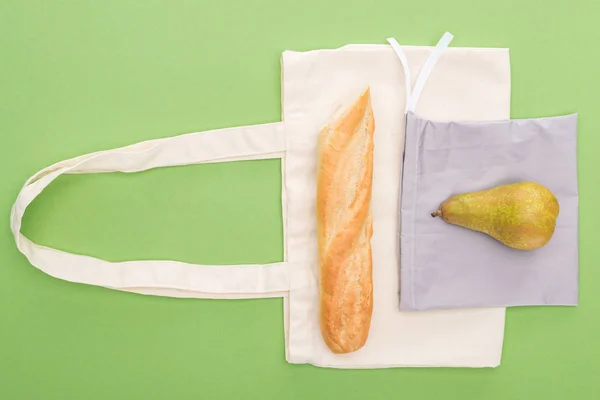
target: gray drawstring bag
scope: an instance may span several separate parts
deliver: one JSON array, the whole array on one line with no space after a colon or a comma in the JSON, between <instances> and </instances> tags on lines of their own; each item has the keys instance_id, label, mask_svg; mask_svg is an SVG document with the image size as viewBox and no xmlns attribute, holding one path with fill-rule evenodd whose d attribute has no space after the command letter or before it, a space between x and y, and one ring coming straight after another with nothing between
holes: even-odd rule
<instances>
[{"instance_id":1,"label":"gray drawstring bag","mask_svg":"<svg viewBox=\"0 0 600 400\"><path fill-rule=\"evenodd\" d=\"M421 118L409 110L406 116L406 133L402 188L400 203L400 308L404 310L551 305L578 305L578 194L577 171L577 114L547 118L482 122L435 122ZM450 196L520 181L535 181L549 188L559 201L560 210L553 236L544 247L529 251L513 249L485 234L450 224L430 215Z\"/></svg>"},{"instance_id":2,"label":"gray drawstring bag","mask_svg":"<svg viewBox=\"0 0 600 400\"><path fill-rule=\"evenodd\" d=\"M547 118L512 120L467 122L463 121L437 122L416 116L415 109L420 97L428 97L423 76L435 75L435 81L444 82L446 78L441 74L431 74L451 38L446 34L436 46L441 49L436 59L425 61L411 91L412 79L406 56L401 46L392 38L388 39L402 64L406 81L405 136L399 213L400 309L405 310L554 305L578 305L578 194L577 171L577 114ZM431 216L447 198L457 194L482 190L519 181L533 181L546 186L558 199L560 210L552 239L543 247L529 251L513 249L485 234L450 224ZM448 85L453 85L452 79L447 78Z\"/></svg>"}]
</instances>

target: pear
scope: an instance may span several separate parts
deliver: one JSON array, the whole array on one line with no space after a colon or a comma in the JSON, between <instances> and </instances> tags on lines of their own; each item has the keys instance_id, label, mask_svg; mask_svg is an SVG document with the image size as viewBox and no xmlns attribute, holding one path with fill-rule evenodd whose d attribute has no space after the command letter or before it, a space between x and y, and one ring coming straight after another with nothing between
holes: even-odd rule
<instances>
[{"instance_id":1,"label":"pear","mask_svg":"<svg viewBox=\"0 0 600 400\"><path fill-rule=\"evenodd\" d=\"M484 233L510 247L521 250L532 250L546 245L550 240L555 230L556 222L559 212L559 203L553 193L543 185L533 182L518 182L510 184L498 186L485 190L455 195L443 202L438 210L432 213L432 217L440 217L448 223Z\"/></svg>"}]
</instances>

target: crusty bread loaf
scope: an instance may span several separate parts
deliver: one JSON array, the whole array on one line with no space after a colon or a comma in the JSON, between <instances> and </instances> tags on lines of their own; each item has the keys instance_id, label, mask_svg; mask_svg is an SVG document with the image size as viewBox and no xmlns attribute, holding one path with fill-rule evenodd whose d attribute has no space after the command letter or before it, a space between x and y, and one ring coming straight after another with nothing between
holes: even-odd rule
<instances>
[{"instance_id":1,"label":"crusty bread loaf","mask_svg":"<svg viewBox=\"0 0 600 400\"><path fill-rule=\"evenodd\" d=\"M317 191L316 209L317 213L320 290L320 323L323 339L332 352L337 354L353 352L365 345L369 333L373 305L372 256L370 240L372 235L372 220L370 207L372 188L374 137L375 124L370 99L370 90L368 87L354 103L337 118L321 130L319 137Z\"/></svg>"}]
</instances>

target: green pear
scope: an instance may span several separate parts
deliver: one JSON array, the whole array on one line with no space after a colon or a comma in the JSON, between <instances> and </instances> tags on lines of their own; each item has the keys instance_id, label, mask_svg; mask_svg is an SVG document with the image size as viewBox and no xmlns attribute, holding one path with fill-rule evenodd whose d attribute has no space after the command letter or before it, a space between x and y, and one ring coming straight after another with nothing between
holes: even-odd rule
<instances>
[{"instance_id":1,"label":"green pear","mask_svg":"<svg viewBox=\"0 0 600 400\"><path fill-rule=\"evenodd\" d=\"M432 213L432 217L441 217L445 222L487 234L510 247L522 250L532 250L546 245L554 233L559 210L559 203L553 193L543 185L533 182L517 182L485 190L455 195L443 202L438 210Z\"/></svg>"}]
</instances>

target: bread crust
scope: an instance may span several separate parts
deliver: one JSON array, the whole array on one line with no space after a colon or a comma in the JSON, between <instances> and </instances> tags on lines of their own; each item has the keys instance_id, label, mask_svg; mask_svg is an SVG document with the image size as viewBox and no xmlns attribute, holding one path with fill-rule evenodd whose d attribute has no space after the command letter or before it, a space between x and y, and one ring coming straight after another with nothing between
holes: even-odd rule
<instances>
[{"instance_id":1,"label":"bread crust","mask_svg":"<svg viewBox=\"0 0 600 400\"><path fill-rule=\"evenodd\" d=\"M370 90L368 86L354 103L339 117L323 128L319 134L317 193L316 199L320 290L320 326L323 339L332 352L338 354L353 352L363 347L367 340L370 328L373 304L372 261L371 239L373 232L371 208L375 122L371 105Z\"/></svg>"}]
</instances>

